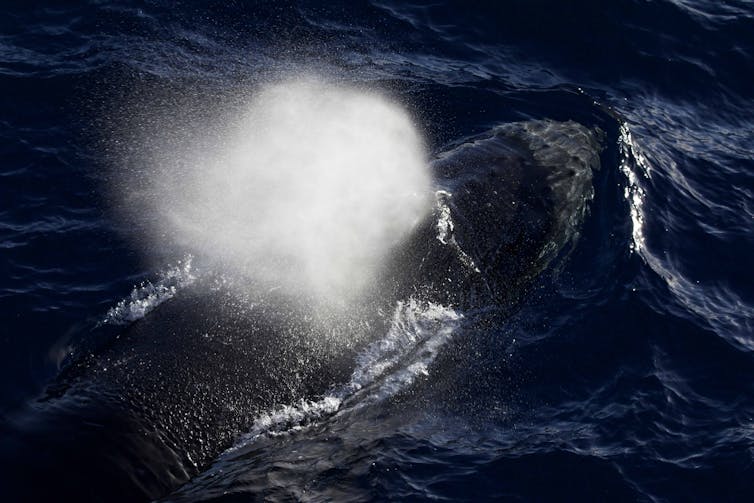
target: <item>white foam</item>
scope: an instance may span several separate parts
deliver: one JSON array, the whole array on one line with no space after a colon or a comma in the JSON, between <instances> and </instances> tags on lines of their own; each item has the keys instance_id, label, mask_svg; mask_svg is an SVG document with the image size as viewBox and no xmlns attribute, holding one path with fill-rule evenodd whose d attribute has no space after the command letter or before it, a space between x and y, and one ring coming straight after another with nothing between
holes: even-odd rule
<instances>
[{"instance_id":1,"label":"white foam","mask_svg":"<svg viewBox=\"0 0 754 503\"><path fill-rule=\"evenodd\" d=\"M247 445L263 435L274 435L299 430L323 418L331 416L342 410L344 404L351 403L356 408L387 399L414 383L417 378L428 374L430 366L443 346L450 340L461 324L463 316L452 309L432 303L421 304L412 299L397 304L388 333L381 339L369 345L357 358L357 364L348 383L332 390L319 400L303 400L262 413L255 420L250 432L242 437L229 452Z\"/></svg>"},{"instance_id":2,"label":"white foam","mask_svg":"<svg viewBox=\"0 0 754 503\"><path fill-rule=\"evenodd\" d=\"M135 287L127 298L123 299L110 309L102 320L101 324L126 325L144 317L148 313L165 301L175 296L178 290L193 283L196 279L196 275L192 268L192 256L187 257L165 271L160 273L158 279L154 282L146 281Z\"/></svg>"}]
</instances>

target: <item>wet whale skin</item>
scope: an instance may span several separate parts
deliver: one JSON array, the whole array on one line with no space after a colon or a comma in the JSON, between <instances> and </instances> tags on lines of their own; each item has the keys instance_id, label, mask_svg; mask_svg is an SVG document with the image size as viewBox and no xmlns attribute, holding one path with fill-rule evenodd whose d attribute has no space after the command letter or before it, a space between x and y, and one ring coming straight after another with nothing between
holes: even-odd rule
<instances>
[{"instance_id":1,"label":"wet whale skin","mask_svg":"<svg viewBox=\"0 0 754 503\"><path fill-rule=\"evenodd\" d=\"M20 488L31 499L73 497L79 500L135 501L159 498L189 480L248 430L257 414L276 406L319 395L348 378L359 350L390 328L387 313L396 302L410 298L445 305L465 311L491 306L497 317L513 311L533 280L575 240L593 194L592 173L600 167L600 133L573 122L534 121L501 125L477 137L465 139L437 156L431 166L436 183L435 207L409 238L393 251L365 297L345 311L261 291L247 298L199 281L119 333L78 353L41 397L5 422L0 456L8 461L10 495Z\"/></svg>"}]
</instances>

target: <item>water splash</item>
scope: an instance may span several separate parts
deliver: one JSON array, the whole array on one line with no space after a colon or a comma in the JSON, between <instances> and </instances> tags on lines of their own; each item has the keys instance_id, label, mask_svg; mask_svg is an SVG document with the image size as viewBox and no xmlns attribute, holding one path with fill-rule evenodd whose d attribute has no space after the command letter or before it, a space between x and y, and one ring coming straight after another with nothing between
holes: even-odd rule
<instances>
[{"instance_id":1,"label":"water splash","mask_svg":"<svg viewBox=\"0 0 754 503\"><path fill-rule=\"evenodd\" d=\"M193 283L196 279L196 272L192 267L193 257L189 255L174 266L159 274L158 279L153 282L147 280L134 288L128 297L123 299L110 309L100 323L114 325L126 325L142 318L162 303L175 296L179 290Z\"/></svg>"},{"instance_id":2,"label":"water splash","mask_svg":"<svg viewBox=\"0 0 754 503\"><path fill-rule=\"evenodd\" d=\"M455 228L449 203L452 194L446 190L439 190L435 193L436 203L437 221L436 228L437 232L436 239L445 245L452 247L463 264L469 269L478 274L482 273L472 258L463 249L457 241L454 235Z\"/></svg>"},{"instance_id":3,"label":"water splash","mask_svg":"<svg viewBox=\"0 0 754 503\"><path fill-rule=\"evenodd\" d=\"M348 383L333 390L318 400L304 400L262 413L255 420L250 432L242 437L228 452L233 452L253 442L262 435L273 435L300 430L319 420L333 415L342 410L345 404L352 403L354 409L387 399L414 383L419 376L428 375L430 366L442 348L458 330L464 317L453 309L431 303L425 305L411 299L405 302L398 302L394 311L389 331L383 338L370 344L357 358L357 364Z\"/></svg>"},{"instance_id":4,"label":"water splash","mask_svg":"<svg viewBox=\"0 0 754 503\"><path fill-rule=\"evenodd\" d=\"M621 155L620 169L626 177L628 183L624 190L624 197L629 203L630 212L632 223L632 236L631 251L643 255L645 250L643 203L644 205L645 192L641 185L641 178L650 179L650 163L641 151L633 137L627 123L623 122L620 127L619 147ZM638 171L632 168L632 162L638 166Z\"/></svg>"}]
</instances>

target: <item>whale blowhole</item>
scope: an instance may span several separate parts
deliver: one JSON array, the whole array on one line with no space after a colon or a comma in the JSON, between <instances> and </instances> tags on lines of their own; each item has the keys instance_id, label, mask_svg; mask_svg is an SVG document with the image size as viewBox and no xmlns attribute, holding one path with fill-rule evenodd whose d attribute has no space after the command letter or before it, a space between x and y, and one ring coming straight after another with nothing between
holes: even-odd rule
<instances>
[{"instance_id":1,"label":"whale blowhole","mask_svg":"<svg viewBox=\"0 0 754 503\"><path fill-rule=\"evenodd\" d=\"M135 182L133 172L122 187L131 217L148 215L146 227L156 249L173 245L214 262L264 288L279 288L294 294L341 301L357 296L370 284L387 252L399 243L430 210L431 181L424 139L404 107L380 92L309 75L261 85L251 96L218 121L186 131L177 124L172 131L168 120L157 136L168 138L183 136L183 141L163 141L153 136L147 140L150 160L137 176L146 178Z\"/></svg>"}]
</instances>

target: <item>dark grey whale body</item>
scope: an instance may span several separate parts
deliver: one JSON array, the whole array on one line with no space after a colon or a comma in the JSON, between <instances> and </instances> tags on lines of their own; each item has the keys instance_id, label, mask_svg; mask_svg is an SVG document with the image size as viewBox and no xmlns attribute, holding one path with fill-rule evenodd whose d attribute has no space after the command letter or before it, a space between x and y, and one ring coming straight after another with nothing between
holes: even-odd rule
<instances>
[{"instance_id":1,"label":"dark grey whale body","mask_svg":"<svg viewBox=\"0 0 754 503\"><path fill-rule=\"evenodd\" d=\"M273 407L321 395L334 385L347 381L360 349L390 328L383 313L400 300L409 298L465 309L493 305L506 312L519 302L534 278L574 239L593 193L591 172L599 166L599 134L573 122L532 121L499 126L440 155L432 164L437 187L435 208L404 244L393 251L367 299L346 312L311 306L268 292L250 300L199 281L101 346L72 360L43 396L7 420L0 431L0 457L5 467L0 492L23 500L138 501L162 497L193 476L249 429L256 415Z\"/></svg>"}]
</instances>

